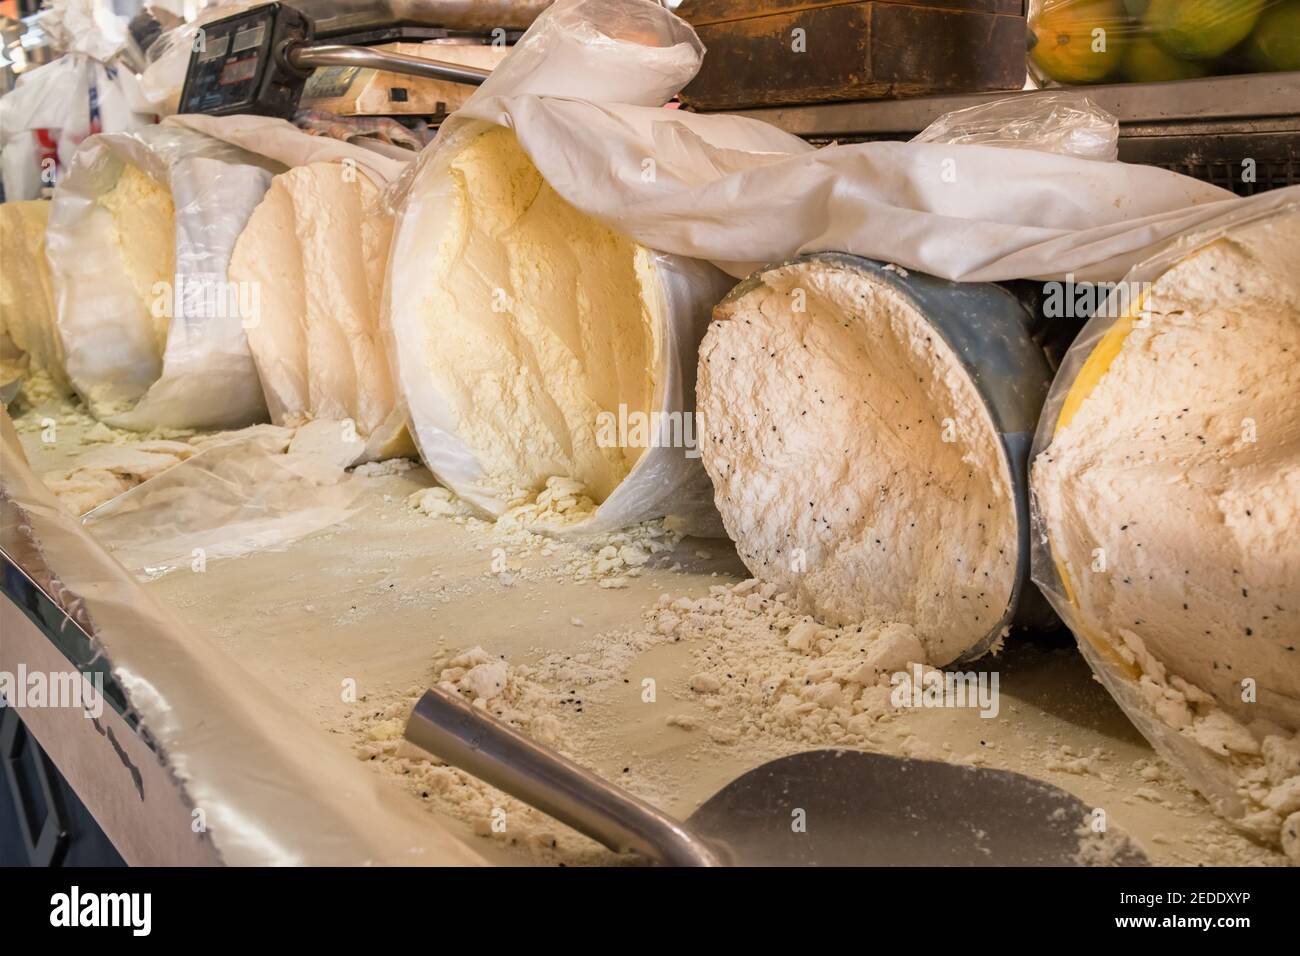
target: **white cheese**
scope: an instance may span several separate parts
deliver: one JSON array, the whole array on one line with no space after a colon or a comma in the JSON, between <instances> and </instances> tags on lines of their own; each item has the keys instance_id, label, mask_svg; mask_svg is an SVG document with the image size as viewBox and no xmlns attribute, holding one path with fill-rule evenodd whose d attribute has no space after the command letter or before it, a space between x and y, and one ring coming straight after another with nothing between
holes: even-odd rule
<instances>
[{"instance_id":1,"label":"white cheese","mask_svg":"<svg viewBox=\"0 0 1300 956\"><path fill-rule=\"evenodd\" d=\"M571 207L543 180L509 130L496 127L472 140L451 162L450 210L419 299L394 302L394 309L414 309L425 329L423 359L430 379L483 474L480 490L504 503L534 497L555 475L576 480L599 505L630 472L645 448L598 438L597 420L602 412L643 416L654 407L665 308L652 253Z\"/></svg>"},{"instance_id":2,"label":"white cheese","mask_svg":"<svg viewBox=\"0 0 1300 956\"><path fill-rule=\"evenodd\" d=\"M337 163L312 163L277 176L241 234L229 264L231 282L255 286L259 295L244 298L258 302L257 314L245 317L249 343L274 422L290 425L313 419L351 420L362 437L384 428L394 431L395 393L379 330L378 314L392 225L379 189L353 167Z\"/></svg>"},{"instance_id":3,"label":"white cheese","mask_svg":"<svg viewBox=\"0 0 1300 956\"><path fill-rule=\"evenodd\" d=\"M805 611L831 625L897 623L916 632L929 663L948 664L985 639L1007 611L1017 570L1017 524L1009 469L992 420L971 379L943 339L909 301L881 280L834 264L812 261L767 271L754 289L720 306L701 347L697 398L703 421L701 449L724 523L752 574L794 595Z\"/></svg>"},{"instance_id":4,"label":"white cheese","mask_svg":"<svg viewBox=\"0 0 1300 956\"><path fill-rule=\"evenodd\" d=\"M1089 358L1072 384L1052 442L1033 462L1032 483L1047 541L1070 596L1069 614L1086 645L1110 652L1091 655L1097 668L1130 670L1112 676L1139 691L1133 704L1199 788L1242 828L1276 844L1300 863L1294 796L1300 790L1300 413L1300 214L1293 211L1236 229L1179 262L1154 281L1137 316L1121 317L1101 341L1088 343Z\"/></svg>"},{"instance_id":5,"label":"white cheese","mask_svg":"<svg viewBox=\"0 0 1300 956\"><path fill-rule=\"evenodd\" d=\"M1300 214L1239 230L1178 263L1155 282L1146 303L1150 315L1125 334L1117 353L1075 413L1033 465L1033 483L1053 553L1064 569L1085 626L1112 639L1126 629L1173 675L1205 691L1243 722L1265 719L1296 731L1300 725ZM1245 700L1244 680L1254 681L1259 699Z\"/></svg>"}]
</instances>

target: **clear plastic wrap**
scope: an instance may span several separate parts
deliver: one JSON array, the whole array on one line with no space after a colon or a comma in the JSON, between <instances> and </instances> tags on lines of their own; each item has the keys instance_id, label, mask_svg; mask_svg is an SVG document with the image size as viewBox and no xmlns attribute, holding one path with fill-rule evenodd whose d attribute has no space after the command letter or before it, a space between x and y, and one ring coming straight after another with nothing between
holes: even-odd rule
<instances>
[{"instance_id":1,"label":"clear plastic wrap","mask_svg":"<svg viewBox=\"0 0 1300 956\"><path fill-rule=\"evenodd\" d=\"M261 427L217 439L206 449L84 515L83 524L112 555L131 571L148 579L181 568L200 568L205 561L278 548L348 518L364 484L346 473L343 462L295 442L292 430ZM340 422L319 422L318 427L341 430Z\"/></svg>"},{"instance_id":2,"label":"clear plastic wrap","mask_svg":"<svg viewBox=\"0 0 1300 956\"><path fill-rule=\"evenodd\" d=\"M1030 149L1093 160L1113 161L1118 158L1119 123L1116 117L1091 102L1084 93L1062 91L1029 96L1010 97L950 112L939 117L912 139L911 143L941 143Z\"/></svg>"},{"instance_id":3,"label":"clear plastic wrap","mask_svg":"<svg viewBox=\"0 0 1300 956\"><path fill-rule=\"evenodd\" d=\"M1300 70L1300 0L1030 0L1028 9L1029 71L1042 83L1071 85L1110 82L1164 82L1227 74Z\"/></svg>"},{"instance_id":4,"label":"clear plastic wrap","mask_svg":"<svg viewBox=\"0 0 1300 956\"><path fill-rule=\"evenodd\" d=\"M1075 635L1080 651L1101 683L1157 751L1180 770L1191 785L1201 792L1222 815L1253 830L1247 819L1251 809L1244 798L1240 766L1208 749L1164 720L1141 689L1145 671L1124 659L1124 643L1117 635L1103 633L1076 602L1048 535L1048 524L1034 477L1035 462L1050 451L1065 409L1085 365L1121 321L1132 321L1132 313L1118 297L1152 282L1192 253L1251 223L1300 212L1300 186L1262 194L1260 203L1231 210L1163 246L1157 253L1133 267L1112 293L1112 299L1085 325L1068 352L1052 384L1041 415L1030 454L1032 579Z\"/></svg>"},{"instance_id":5,"label":"clear plastic wrap","mask_svg":"<svg viewBox=\"0 0 1300 956\"><path fill-rule=\"evenodd\" d=\"M69 379L95 415L110 424L130 429L236 427L266 419L266 409L237 304L231 302L226 276L230 255L244 225L280 165L191 130L170 126L153 126L129 133L104 134L90 138L79 149L53 200L47 236L47 254L54 284L58 330L64 346ZM111 214L98 200L116 185L128 162L170 190L176 212L174 288L160 290L172 311L162 358L140 318L142 305L127 275ZM162 308L162 300L156 298L146 308Z\"/></svg>"}]
</instances>

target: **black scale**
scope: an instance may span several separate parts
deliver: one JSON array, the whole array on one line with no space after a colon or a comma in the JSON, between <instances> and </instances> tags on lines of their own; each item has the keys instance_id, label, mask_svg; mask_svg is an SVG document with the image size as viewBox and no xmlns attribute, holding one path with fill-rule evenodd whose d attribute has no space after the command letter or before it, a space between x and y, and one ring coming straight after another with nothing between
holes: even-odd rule
<instances>
[{"instance_id":1,"label":"black scale","mask_svg":"<svg viewBox=\"0 0 1300 956\"><path fill-rule=\"evenodd\" d=\"M291 66L284 54L289 42L307 43L314 38L314 24L304 14L280 3L271 3L204 25L196 42L179 103L179 112L213 115L249 114L286 117L293 116L310 70L303 72Z\"/></svg>"},{"instance_id":2,"label":"black scale","mask_svg":"<svg viewBox=\"0 0 1300 956\"><path fill-rule=\"evenodd\" d=\"M292 119L308 79L316 66L339 65L339 57L365 57L349 62L394 72L474 84L481 83L487 71L391 53L367 50L364 44L378 44L404 39L417 40L454 37L483 37L478 33L455 31L430 26L376 25L368 29L329 36L330 46L313 47L318 40L312 19L293 7L275 1L204 25L193 49L177 112L213 115L252 114ZM523 31L509 30L508 42L516 40Z\"/></svg>"}]
</instances>

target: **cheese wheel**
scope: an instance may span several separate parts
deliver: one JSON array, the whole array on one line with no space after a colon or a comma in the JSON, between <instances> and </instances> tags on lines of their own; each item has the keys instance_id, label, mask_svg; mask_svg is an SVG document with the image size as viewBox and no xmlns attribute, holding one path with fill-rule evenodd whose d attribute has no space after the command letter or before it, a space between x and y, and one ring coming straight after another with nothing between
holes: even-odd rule
<instances>
[{"instance_id":1,"label":"cheese wheel","mask_svg":"<svg viewBox=\"0 0 1300 956\"><path fill-rule=\"evenodd\" d=\"M351 420L362 438L387 430L386 441L402 431L378 322L383 277L392 231L392 218L383 207L381 190L352 166L323 162L301 166L276 176L242 232L232 255L229 273L232 282L258 292L245 297L257 303L256 314L245 319L249 342L273 422L293 426L311 419Z\"/></svg>"},{"instance_id":2,"label":"cheese wheel","mask_svg":"<svg viewBox=\"0 0 1300 956\"><path fill-rule=\"evenodd\" d=\"M1183 259L1156 278L1133 313L1121 317L1100 341L1087 341L1088 358L1067 392L1050 444L1035 459L1033 485L1052 551L1083 629L1094 639L1118 648L1137 671L1157 670L1205 692L1242 723L1264 719L1294 730L1300 726L1300 394L1300 213L1293 212L1232 231ZM1175 727L1193 728L1197 693L1190 691L1159 706ZM1256 694L1243 694L1242 680L1252 680Z\"/></svg>"},{"instance_id":3,"label":"cheese wheel","mask_svg":"<svg viewBox=\"0 0 1300 956\"><path fill-rule=\"evenodd\" d=\"M1027 569L1023 461L1013 450L1027 448L1027 432L1045 393L1048 374L1044 357L1027 338L1027 314L1011 296L996 287L947 283L848 256L818 255L770 268L745 282L719 306L702 346L696 399L703 419L702 458L716 489L716 503L742 560L754 575L794 594L809 613L831 625L898 623L914 629L931 663L942 664L981 653L1011 619ZM971 371L985 360L1013 385L1006 408L993 408ZM1011 441L1006 422L1020 401Z\"/></svg>"},{"instance_id":4,"label":"cheese wheel","mask_svg":"<svg viewBox=\"0 0 1300 956\"><path fill-rule=\"evenodd\" d=\"M393 244L385 320L393 330L398 382L423 459L446 486L495 517L535 500L547 515L528 522L568 528L619 527L667 514L716 527L706 479L682 426L689 423L696 349L710 310L732 283L709 265L658 255L570 205L543 179L510 129L480 125L460 128L418 169ZM560 513L549 506L553 498L565 504Z\"/></svg>"}]
</instances>

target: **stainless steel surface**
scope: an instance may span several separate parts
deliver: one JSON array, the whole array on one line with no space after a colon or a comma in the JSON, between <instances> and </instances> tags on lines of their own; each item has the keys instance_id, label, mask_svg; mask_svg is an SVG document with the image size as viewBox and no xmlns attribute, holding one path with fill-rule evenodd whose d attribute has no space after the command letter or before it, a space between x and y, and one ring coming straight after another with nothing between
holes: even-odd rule
<instances>
[{"instance_id":1,"label":"stainless steel surface","mask_svg":"<svg viewBox=\"0 0 1300 956\"><path fill-rule=\"evenodd\" d=\"M553 0L295 0L289 0L291 4L313 18L318 36L336 32L397 23L424 24L460 30L522 29L528 27Z\"/></svg>"},{"instance_id":2,"label":"stainless steel surface","mask_svg":"<svg viewBox=\"0 0 1300 956\"><path fill-rule=\"evenodd\" d=\"M1300 72L1219 77L1163 83L1098 85L1078 88L1099 106L1117 116L1123 124L1147 124L1221 119L1295 116L1300 109ZM741 111L740 115L761 119L797 135L809 137L916 133L943 113L1010 96L1033 97L1040 90L1017 93L985 93L885 101L822 104Z\"/></svg>"},{"instance_id":3,"label":"stainless steel surface","mask_svg":"<svg viewBox=\"0 0 1300 956\"><path fill-rule=\"evenodd\" d=\"M722 862L705 843L672 818L568 760L521 735L483 711L471 707L455 696L436 688L428 690L415 707L406 727L407 740L619 852L634 851L662 865L717 866Z\"/></svg>"},{"instance_id":4,"label":"stainless steel surface","mask_svg":"<svg viewBox=\"0 0 1300 956\"><path fill-rule=\"evenodd\" d=\"M1116 865L1146 865L1146 856L1126 835L1113 830L1080 840L1080 830L1092 819L1090 806L1060 788L1016 773L848 750L813 750L773 760L738 777L709 799L683 824L513 730L452 694L432 688L418 701L405 730L409 741L614 849L635 851L661 864L686 865L1081 865L1101 859ZM1080 849L1095 840L1094 855Z\"/></svg>"},{"instance_id":5,"label":"stainless steel surface","mask_svg":"<svg viewBox=\"0 0 1300 956\"><path fill-rule=\"evenodd\" d=\"M368 68L395 73L436 79L471 85L480 85L490 75L490 71L474 67L366 48L338 45L293 46L286 51L286 58L293 67L304 71L320 67L349 66Z\"/></svg>"}]
</instances>

